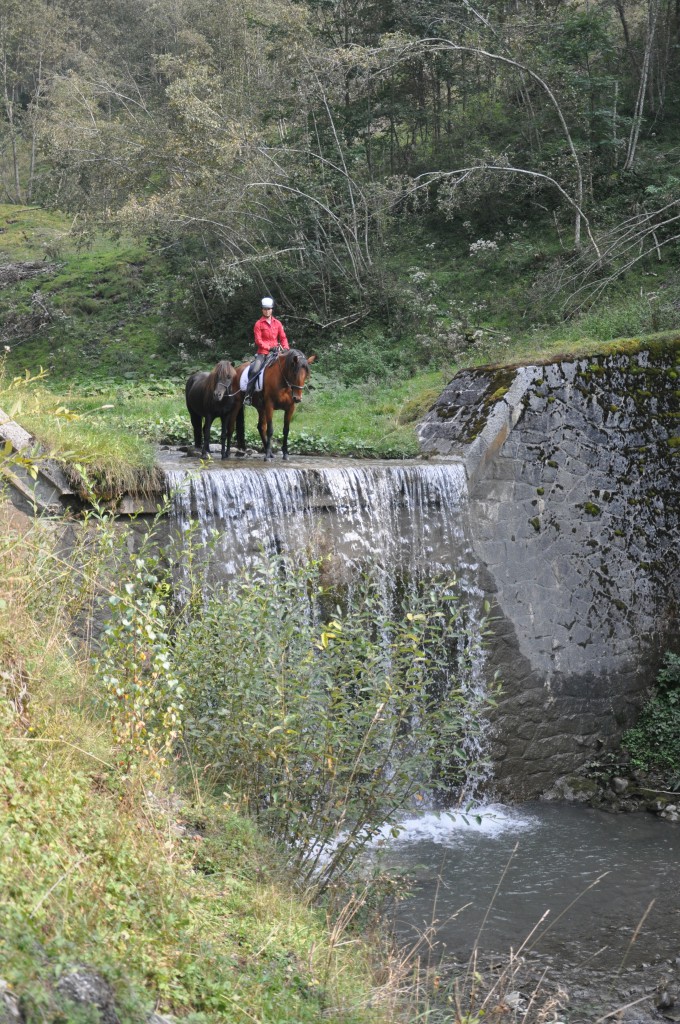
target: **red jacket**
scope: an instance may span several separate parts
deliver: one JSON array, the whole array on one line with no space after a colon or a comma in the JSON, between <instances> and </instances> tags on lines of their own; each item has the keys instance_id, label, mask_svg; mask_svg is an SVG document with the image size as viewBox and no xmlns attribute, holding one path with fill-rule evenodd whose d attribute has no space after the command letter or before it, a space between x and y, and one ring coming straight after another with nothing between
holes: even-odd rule
<instances>
[{"instance_id":1,"label":"red jacket","mask_svg":"<svg viewBox=\"0 0 680 1024\"><path fill-rule=\"evenodd\" d=\"M272 316L269 322L266 317L262 316L254 325L254 333L256 350L257 354L265 355L273 348L279 345L285 349L289 349L289 344L282 323Z\"/></svg>"}]
</instances>

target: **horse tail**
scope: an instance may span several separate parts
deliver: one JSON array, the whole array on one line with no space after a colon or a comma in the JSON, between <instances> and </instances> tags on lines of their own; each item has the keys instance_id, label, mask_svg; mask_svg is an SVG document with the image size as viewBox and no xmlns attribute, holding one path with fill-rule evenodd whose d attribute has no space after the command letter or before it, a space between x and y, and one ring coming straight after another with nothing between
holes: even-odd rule
<instances>
[{"instance_id":1,"label":"horse tail","mask_svg":"<svg viewBox=\"0 0 680 1024\"><path fill-rule=\"evenodd\" d=\"M190 392L195 382L199 372L195 372L187 379L185 389L185 396L187 407L191 412L189 405L189 398Z\"/></svg>"}]
</instances>

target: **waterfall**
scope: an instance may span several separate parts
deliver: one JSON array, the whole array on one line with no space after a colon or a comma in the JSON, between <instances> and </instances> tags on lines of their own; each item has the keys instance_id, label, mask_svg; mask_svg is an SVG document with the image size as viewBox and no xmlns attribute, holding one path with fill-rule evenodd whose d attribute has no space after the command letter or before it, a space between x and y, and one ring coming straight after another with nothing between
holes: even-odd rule
<instances>
[{"instance_id":1,"label":"waterfall","mask_svg":"<svg viewBox=\"0 0 680 1024\"><path fill-rule=\"evenodd\" d=\"M391 462L358 464L334 461L333 465L305 467L210 467L198 472L166 469L167 484L179 529L186 529L192 520L198 520L206 541L211 538L209 570L213 577L229 577L264 553L323 558L326 578L347 588L351 597L352 583L362 571L378 574L384 600L393 607L408 595L409 588L429 579L455 576L457 592L465 599L468 650L461 657L466 663L464 687L474 717L486 694L484 655L480 642L483 594L479 587L466 516L467 485L464 467L459 462L408 464ZM483 730L482 734L470 732L466 752L471 759L482 762ZM483 780L478 774L470 783L467 800Z\"/></svg>"},{"instance_id":2,"label":"waterfall","mask_svg":"<svg viewBox=\"0 0 680 1024\"><path fill-rule=\"evenodd\" d=\"M191 473L168 471L166 475L177 519L183 525L196 516L206 530L217 528L220 532L224 571L230 574L259 552L274 553L288 551L330 556L338 563L354 567L374 565L396 575L406 572L417 577L461 569L459 553L467 549L460 511L468 491L462 464L418 465L346 465L308 468L239 468Z\"/></svg>"}]
</instances>

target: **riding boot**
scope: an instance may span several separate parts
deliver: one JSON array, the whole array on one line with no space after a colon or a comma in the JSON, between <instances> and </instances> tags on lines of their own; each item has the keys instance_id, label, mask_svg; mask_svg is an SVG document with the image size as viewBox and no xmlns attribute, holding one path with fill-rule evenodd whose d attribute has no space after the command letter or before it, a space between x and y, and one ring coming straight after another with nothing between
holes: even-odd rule
<instances>
[{"instance_id":1,"label":"riding boot","mask_svg":"<svg viewBox=\"0 0 680 1024\"><path fill-rule=\"evenodd\" d=\"M250 402L255 389L257 378L264 362L264 355L258 354L252 362L250 370L248 383L246 387L244 401Z\"/></svg>"}]
</instances>

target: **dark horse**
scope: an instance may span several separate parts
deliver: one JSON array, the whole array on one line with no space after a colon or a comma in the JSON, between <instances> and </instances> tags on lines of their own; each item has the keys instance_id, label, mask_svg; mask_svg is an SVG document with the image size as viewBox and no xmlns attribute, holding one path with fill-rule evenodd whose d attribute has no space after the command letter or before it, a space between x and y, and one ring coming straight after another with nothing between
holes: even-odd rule
<instances>
[{"instance_id":1,"label":"dark horse","mask_svg":"<svg viewBox=\"0 0 680 1024\"><path fill-rule=\"evenodd\" d=\"M211 427L214 419L221 418L221 455L223 459L229 456L225 449L227 435L227 425L234 407L242 404L234 367L228 360L221 360L211 372L199 371L191 375L186 382L186 402L193 429L195 446L201 449L202 456L207 457L209 453ZM237 428L238 446L244 448L245 444L241 418Z\"/></svg>"},{"instance_id":2,"label":"dark horse","mask_svg":"<svg viewBox=\"0 0 680 1024\"><path fill-rule=\"evenodd\" d=\"M290 423L297 404L302 400L304 388L310 375L310 366L316 359L315 354L307 358L299 349L282 350L265 364L262 391L252 393L252 404L259 412L258 429L263 444L265 459L273 459L271 444L273 429L273 414L275 410L284 410L284 422L282 452L284 461L288 459L288 438ZM231 411L228 427L227 459L234 424L238 422L238 430L243 431L243 393L241 392L241 403ZM240 388L240 379L251 363L248 363L236 368L233 390ZM240 436L237 443L242 447Z\"/></svg>"}]
</instances>

